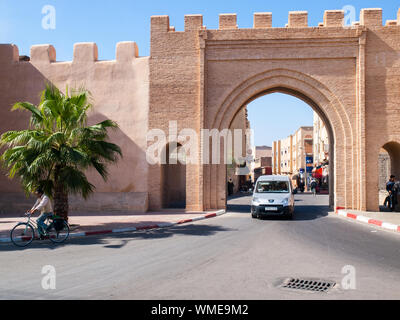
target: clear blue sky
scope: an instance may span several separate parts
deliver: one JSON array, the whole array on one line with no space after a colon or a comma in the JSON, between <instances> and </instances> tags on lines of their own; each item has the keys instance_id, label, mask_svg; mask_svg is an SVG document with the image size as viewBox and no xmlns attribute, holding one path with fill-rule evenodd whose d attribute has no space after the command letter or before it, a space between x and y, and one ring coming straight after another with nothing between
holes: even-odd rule
<instances>
[{"instance_id":1,"label":"clear blue sky","mask_svg":"<svg viewBox=\"0 0 400 320\"><path fill-rule=\"evenodd\" d=\"M295 10L307 10L309 14L309 26L315 26L323 20L324 10L342 8L349 5L355 8L357 21L361 8L383 8L383 20L396 19L400 3L393 0L351 0L309 1L287 0L276 1L260 0L247 1L239 0L222 1L214 0L191 1L159 0L145 1L127 0L20 0L0 0L0 43L13 43L18 45L21 55L29 55L30 45L50 43L56 48L58 61L72 60L74 42L96 42L99 49L99 60L115 59L115 44L120 41L136 41L139 46L139 54L143 56L149 55L150 15L166 14L170 16L170 23L179 31L184 29L184 14L203 14L205 26L209 29L218 29L218 14L223 13L237 13L239 28L252 28L254 12L273 12L273 27L284 27L288 19L288 12ZM263 97L255 101L249 109L251 121L256 132L256 145L270 144L272 140L285 137L301 125L312 125L312 109L296 98L277 94ZM56 8L56 30L46 30L42 28L42 7L50 4ZM290 115L284 123L277 120ZM289 108L283 114L282 107ZM266 121L269 129L265 130Z\"/></svg>"},{"instance_id":2,"label":"clear blue sky","mask_svg":"<svg viewBox=\"0 0 400 320\"><path fill-rule=\"evenodd\" d=\"M170 22L178 31L184 29L184 14L203 13L205 26L210 29L218 29L218 14L223 13L238 13L238 24L240 28L253 27L253 12L273 12L273 25L277 27L284 27L288 19L288 12L294 10L307 10L309 14L309 25L315 26L323 20L324 9L341 9L347 5L351 5L356 9L357 19L361 8L372 8L379 7L384 9L384 19L396 19L400 2L392 0L346 0L314 1L282 0L278 1L260 0L241 1L235 0L226 1L210 0L195 1L181 0L154 0L150 1L122 0L99 0L0 0L0 43L15 43L20 49L21 54L29 55L30 45L49 43L55 46L57 53L57 60L72 60L72 51L74 42L96 42L99 48L99 59L115 59L115 44L120 41L137 41L141 55L149 55L149 45L150 19L151 15L166 14L170 16ZM42 30L42 8L46 5L53 5L56 10L56 30Z\"/></svg>"},{"instance_id":3,"label":"clear blue sky","mask_svg":"<svg viewBox=\"0 0 400 320\"><path fill-rule=\"evenodd\" d=\"M290 95L278 93L272 93L258 98L248 105L248 117L251 127L254 131L254 142L256 146L264 146L262 145L272 146L272 142L279 139L285 138L296 131L301 126L313 126L313 111L311 107L301 100Z\"/></svg>"}]
</instances>

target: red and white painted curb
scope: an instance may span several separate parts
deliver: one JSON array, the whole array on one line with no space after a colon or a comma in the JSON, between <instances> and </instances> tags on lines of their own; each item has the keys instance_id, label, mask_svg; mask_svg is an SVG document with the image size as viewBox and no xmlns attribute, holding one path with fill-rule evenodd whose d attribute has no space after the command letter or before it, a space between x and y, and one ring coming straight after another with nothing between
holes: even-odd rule
<instances>
[{"instance_id":1,"label":"red and white painted curb","mask_svg":"<svg viewBox=\"0 0 400 320\"><path fill-rule=\"evenodd\" d=\"M365 223L379 227L389 230L397 232L400 232L400 226L398 225L393 224L374 219L364 216L355 214L347 211L346 209L338 207L336 210L336 214L343 217L352 219L360 222Z\"/></svg>"},{"instance_id":2,"label":"red and white painted curb","mask_svg":"<svg viewBox=\"0 0 400 320\"><path fill-rule=\"evenodd\" d=\"M190 219L182 220L172 223L167 222L165 223L161 223L136 227L123 228L119 229L107 230L89 231L76 233L72 233L68 236L71 238L77 238L89 236L110 234L115 233L122 233L139 231L166 228L187 223L208 219L220 216L226 213L226 210L219 210L219 211ZM0 238L0 243L11 243L11 238Z\"/></svg>"}]
</instances>

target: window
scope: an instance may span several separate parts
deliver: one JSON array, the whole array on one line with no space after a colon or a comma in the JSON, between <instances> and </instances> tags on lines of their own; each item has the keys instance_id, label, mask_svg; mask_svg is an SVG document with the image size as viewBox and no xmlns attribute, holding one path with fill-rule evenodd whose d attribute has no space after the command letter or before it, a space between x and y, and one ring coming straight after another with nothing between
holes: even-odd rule
<instances>
[{"instance_id":1,"label":"window","mask_svg":"<svg viewBox=\"0 0 400 320\"><path fill-rule=\"evenodd\" d=\"M286 181L259 181L257 185L256 192L259 193L289 193L289 183Z\"/></svg>"}]
</instances>

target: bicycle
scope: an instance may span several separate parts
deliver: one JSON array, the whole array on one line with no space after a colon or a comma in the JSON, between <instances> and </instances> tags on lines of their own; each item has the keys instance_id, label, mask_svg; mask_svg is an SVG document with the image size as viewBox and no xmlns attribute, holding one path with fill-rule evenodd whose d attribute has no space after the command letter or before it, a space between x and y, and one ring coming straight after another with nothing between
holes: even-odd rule
<instances>
[{"instance_id":1,"label":"bicycle","mask_svg":"<svg viewBox=\"0 0 400 320\"><path fill-rule=\"evenodd\" d=\"M13 244L19 247L25 247L29 245L35 238L35 230L39 236L35 239L50 239L53 243L58 244L65 242L69 236L70 230L69 224L62 218L57 216L52 216L46 219L45 224L48 220L50 222L45 230L43 230L44 235L40 232L39 227L35 221L31 220L32 215L31 213L27 213L24 215L28 217L28 221L19 223L12 229L10 234L11 240Z\"/></svg>"}]
</instances>

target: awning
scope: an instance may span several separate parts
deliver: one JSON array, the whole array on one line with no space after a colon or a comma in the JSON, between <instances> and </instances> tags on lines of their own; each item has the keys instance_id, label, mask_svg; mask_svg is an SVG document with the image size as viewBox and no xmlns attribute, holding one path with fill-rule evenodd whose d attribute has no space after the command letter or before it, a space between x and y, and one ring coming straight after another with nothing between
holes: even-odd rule
<instances>
[{"instance_id":1,"label":"awning","mask_svg":"<svg viewBox=\"0 0 400 320\"><path fill-rule=\"evenodd\" d=\"M319 167L321 168L316 168L312 175L315 178L322 178L323 176L323 168Z\"/></svg>"}]
</instances>

